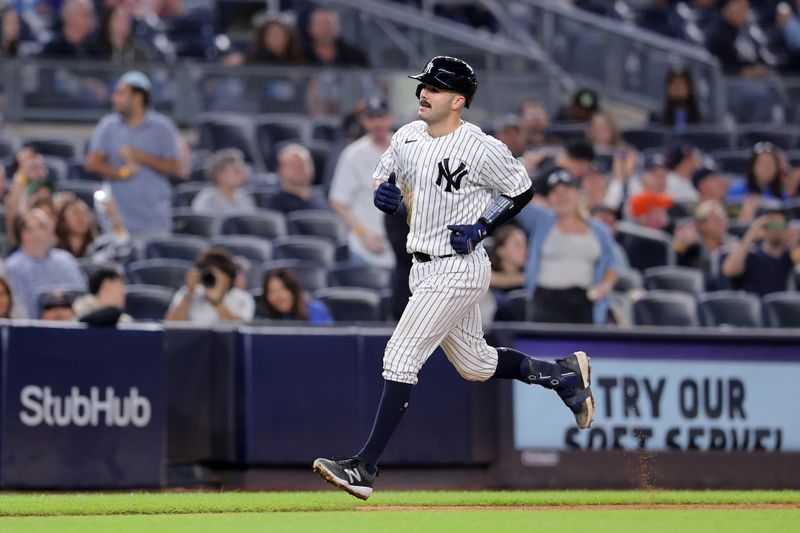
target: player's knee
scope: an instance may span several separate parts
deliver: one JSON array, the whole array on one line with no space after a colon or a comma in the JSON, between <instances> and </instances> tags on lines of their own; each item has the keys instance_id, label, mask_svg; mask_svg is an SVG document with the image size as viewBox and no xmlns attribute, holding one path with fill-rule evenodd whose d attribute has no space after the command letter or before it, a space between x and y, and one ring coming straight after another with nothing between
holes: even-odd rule
<instances>
[{"instance_id":1,"label":"player's knee","mask_svg":"<svg viewBox=\"0 0 800 533\"><path fill-rule=\"evenodd\" d=\"M482 382L487 380L491 378L494 373L494 369L486 368L477 369L473 368L468 368L455 367L463 379L470 381Z\"/></svg>"}]
</instances>

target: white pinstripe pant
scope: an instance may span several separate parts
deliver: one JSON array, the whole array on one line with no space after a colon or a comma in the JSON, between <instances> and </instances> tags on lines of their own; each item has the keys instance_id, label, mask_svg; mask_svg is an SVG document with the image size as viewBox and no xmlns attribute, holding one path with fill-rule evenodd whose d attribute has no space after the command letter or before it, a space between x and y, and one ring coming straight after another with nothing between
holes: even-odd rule
<instances>
[{"instance_id":1,"label":"white pinstripe pant","mask_svg":"<svg viewBox=\"0 0 800 533\"><path fill-rule=\"evenodd\" d=\"M383 362L383 377L387 380L413 384L418 383L417 374L437 346L441 345L448 359L465 379L475 381L485 381L494 374L497 364L497 351L488 345L484 339L478 303L489 288L491 269L486 252L481 248L471 254L463 256L457 255L424 263L414 262L409 279L412 295L386 347Z\"/></svg>"}]
</instances>

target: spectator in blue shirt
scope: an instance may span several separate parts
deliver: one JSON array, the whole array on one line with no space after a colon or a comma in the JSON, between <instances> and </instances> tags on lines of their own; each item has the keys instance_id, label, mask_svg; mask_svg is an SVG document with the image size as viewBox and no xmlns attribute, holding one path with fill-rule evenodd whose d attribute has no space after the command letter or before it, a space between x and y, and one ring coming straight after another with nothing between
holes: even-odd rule
<instances>
[{"instance_id":1,"label":"spectator in blue shirt","mask_svg":"<svg viewBox=\"0 0 800 533\"><path fill-rule=\"evenodd\" d=\"M311 324L319 325L332 324L333 320L329 312L323 303L318 300L308 300L305 296L299 282L289 270L284 269L269 270L265 275L263 285L263 294L259 299L259 310L262 317L273 320L290 320L307 322Z\"/></svg>"},{"instance_id":2,"label":"spectator in blue shirt","mask_svg":"<svg viewBox=\"0 0 800 533\"><path fill-rule=\"evenodd\" d=\"M26 318L37 318L39 307L38 301L39 295L45 292L57 290L69 290L86 291L85 279L75 258L67 251L53 248L56 241L53 222L42 210L33 209L19 218L15 229L18 233L20 249L9 257L6 263L7 276L15 298L21 306L20 311Z\"/></svg>"},{"instance_id":3,"label":"spectator in blue shirt","mask_svg":"<svg viewBox=\"0 0 800 533\"><path fill-rule=\"evenodd\" d=\"M92 137L85 166L88 171L103 175L109 182L122 222L131 235L140 237L171 233L171 194L170 177L183 178L178 133L172 119L149 109L152 86L149 79L142 72L130 71L122 76L117 85L112 98L114 112L102 118Z\"/></svg>"}]
</instances>

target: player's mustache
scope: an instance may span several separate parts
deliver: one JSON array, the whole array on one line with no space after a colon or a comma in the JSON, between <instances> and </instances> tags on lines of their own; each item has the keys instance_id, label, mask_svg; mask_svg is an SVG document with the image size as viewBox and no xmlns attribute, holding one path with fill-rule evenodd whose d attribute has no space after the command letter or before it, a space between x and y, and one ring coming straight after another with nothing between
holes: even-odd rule
<instances>
[{"instance_id":1,"label":"player's mustache","mask_svg":"<svg viewBox=\"0 0 800 533\"><path fill-rule=\"evenodd\" d=\"M431 107L430 103L426 100L422 100L421 98L420 103L420 105L426 107L430 108Z\"/></svg>"}]
</instances>

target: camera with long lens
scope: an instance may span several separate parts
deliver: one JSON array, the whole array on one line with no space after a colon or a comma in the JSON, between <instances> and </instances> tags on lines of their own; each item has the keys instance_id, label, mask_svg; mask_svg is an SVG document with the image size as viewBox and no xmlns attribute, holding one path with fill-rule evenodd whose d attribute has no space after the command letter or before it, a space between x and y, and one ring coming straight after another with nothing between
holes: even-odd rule
<instances>
[{"instance_id":1,"label":"camera with long lens","mask_svg":"<svg viewBox=\"0 0 800 533\"><path fill-rule=\"evenodd\" d=\"M216 277L211 270L202 270L201 273L201 284L205 287L210 289L214 287L216 283Z\"/></svg>"}]
</instances>

